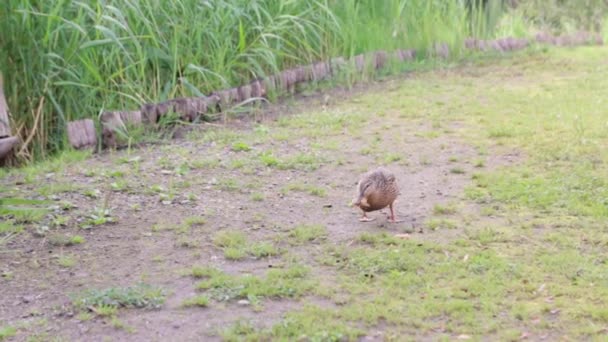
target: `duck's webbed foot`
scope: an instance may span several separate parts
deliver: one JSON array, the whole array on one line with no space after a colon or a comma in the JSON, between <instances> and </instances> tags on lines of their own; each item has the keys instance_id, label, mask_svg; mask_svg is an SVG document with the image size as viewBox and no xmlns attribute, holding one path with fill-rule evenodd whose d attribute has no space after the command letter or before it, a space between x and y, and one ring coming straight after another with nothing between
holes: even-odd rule
<instances>
[{"instance_id":1,"label":"duck's webbed foot","mask_svg":"<svg viewBox=\"0 0 608 342\"><path fill-rule=\"evenodd\" d=\"M394 213L393 204L391 204L389 205L390 211L390 216L388 218L389 222L393 223L397 223L405 221L403 220L397 220Z\"/></svg>"},{"instance_id":2,"label":"duck's webbed foot","mask_svg":"<svg viewBox=\"0 0 608 342\"><path fill-rule=\"evenodd\" d=\"M364 212L362 217L360 218L359 219L360 222L369 222L374 220L374 218L369 218L365 212Z\"/></svg>"}]
</instances>

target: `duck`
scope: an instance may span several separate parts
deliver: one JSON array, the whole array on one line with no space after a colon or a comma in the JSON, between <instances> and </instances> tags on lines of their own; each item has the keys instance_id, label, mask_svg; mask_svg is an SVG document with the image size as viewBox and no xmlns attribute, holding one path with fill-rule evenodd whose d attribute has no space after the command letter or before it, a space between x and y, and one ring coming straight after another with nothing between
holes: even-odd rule
<instances>
[{"instance_id":1,"label":"duck","mask_svg":"<svg viewBox=\"0 0 608 342\"><path fill-rule=\"evenodd\" d=\"M393 206L395 201L400 194L400 190L395 175L390 171L382 167L377 168L369 171L362 175L357 185L358 196L353 200L352 204L362 210L363 215L358 221L365 222L371 221L375 219L367 217L368 212L380 210L389 207L390 211L389 221L393 223L400 222L396 219Z\"/></svg>"}]
</instances>

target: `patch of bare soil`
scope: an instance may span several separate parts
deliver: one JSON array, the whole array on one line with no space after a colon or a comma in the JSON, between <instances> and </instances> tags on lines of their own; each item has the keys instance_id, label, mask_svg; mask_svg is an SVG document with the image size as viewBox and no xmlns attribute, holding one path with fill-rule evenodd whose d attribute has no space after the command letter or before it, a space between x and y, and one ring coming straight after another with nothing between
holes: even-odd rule
<instances>
[{"instance_id":1,"label":"patch of bare soil","mask_svg":"<svg viewBox=\"0 0 608 342\"><path fill-rule=\"evenodd\" d=\"M451 131L458 131L458 123L445 123L446 133L431 137L425 133L435 130L428 121L399 118L399 113L376 114L372 111L355 134L347 129L330 135L336 145L334 149L321 149L325 161L317 168L280 169L269 167L238 168L224 166L248 153L232 151L230 147L184 138L171 141L164 145L152 145L136 150L102 154L46 178L47 184L71 184L79 190L53 193L57 199L73 203L78 207L66 213L70 218L67 226L56 230L63 234L84 236L86 243L70 247L51 246L49 236L37 238L26 232L8 245L9 253L0 254L0 266L6 277L1 280L0 323L20 327L15 341L38 336L44 341L56 336L71 341L125 340L158 341L215 340L222 329L241 319L249 319L261 326L270 326L279 321L283 314L310 301L332 305L324 299L307 297L291 300L264 300L262 311L257 311L250 305L228 302L214 302L207 308L183 308L180 303L196 294L196 280L183 274L194 265L213 266L232 274L262 274L287 262L285 255L235 261L228 260L212 242L216 231L228 229L245 232L250 242L271 241L287 251L289 256L313 266L315 276L322 278L327 270L314 261L323 252L317 243L293 246L286 242L289 230L300 224L321 224L327 228L328 235L324 243L339 245L347 243L365 232L412 233L415 237L440 241L446 238L445 231L436 232L426 229L424 223L436 204L447 204L461 199L475 169L476 150L460 141ZM71 305L71 297L85 290L134 285L140 281L167 289L167 300L161 309L123 309L117 315L126 328L118 327L107 318L82 319ZM390 224L383 213L371 213L375 220L369 223L358 223L359 211L349 206L360 173L379 164L385 164L396 174L403 192L395 206L402 223ZM276 127L275 120L286 112L299 113L311 107L328 111L364 92L381 92L398 85L398 79L351 91L335 90L324 94L270 107L253 121L226 123L238 134L246 134L256 123L263 123L272 131ZM310 152L310 139L294 128L292 137L281 141L271 139L252 146L254 151L274 150L278 155ZM103 205L109 191L107 202L116 221L84 230L77 227L95 207ZM167 167L205 158L222 160L220 166L193 168L181 176ZM486 168L509 164L518 156L498 155L486 159ZM202 216L206 222L183 232L177 231L184 218ZM24 197L34 195L44 184L14 185ZM103 178L100 173L121 170L126 176ZM128 183L127 191L110 191L113 183ZM311 194L305 186L325 189L325 196ZM67 256L76 260L74 265L62 265L57 261ZM173 189L174 198L159 200L159 194ZM91 199L86 190L100 190L100 197ZM290 183L304 186L304 190L289 190ZM262 200L252 200L253 194L258 194ZM188 199L188 194L196 195L196 200ZM139 162L128 162L135 157Z\"/></svg>"}]
</instances>

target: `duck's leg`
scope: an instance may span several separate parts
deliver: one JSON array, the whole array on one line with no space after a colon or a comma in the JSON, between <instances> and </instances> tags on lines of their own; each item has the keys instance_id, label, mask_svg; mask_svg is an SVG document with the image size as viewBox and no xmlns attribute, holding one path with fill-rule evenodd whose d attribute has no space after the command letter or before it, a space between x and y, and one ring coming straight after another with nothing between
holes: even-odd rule
<instances>
[{"instance_id":1,"label":"duck's leg","mask_svg":"<svg viewBox=\"0 0 608 342\"><path fill-rule=\"evenodd\" d=\"M367 222L375 220L373 219L375 218L370 218L367 216L365 211L363 211L363 216L360 218L359 219L360 222Z\"/></svg>"},{"instance_id":2,"label":"duck's leg","mask_svg":"<svg viewBox=\"0 0 608 342\"><path fill-rule=\"evenodd\" d=\"M394 212L393 204L392 202L389 206L390 210L390 216L389 220L392 224L393 223L403 222L403 220L396 220Z\"/></svg>"}]
</instances>

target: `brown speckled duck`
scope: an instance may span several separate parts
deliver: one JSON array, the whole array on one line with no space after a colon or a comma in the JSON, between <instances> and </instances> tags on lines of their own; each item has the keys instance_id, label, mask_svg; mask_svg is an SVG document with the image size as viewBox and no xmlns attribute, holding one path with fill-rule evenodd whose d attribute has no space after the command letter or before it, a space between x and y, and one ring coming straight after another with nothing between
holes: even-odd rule
<instances>
[{"instance_id":1,"label":"brown speckled duck","mask_svg":"<svg viewBox=\"0 0 608 342\"><path fill-rule=\"evenodd\" d=\"M390 221L394 223L398 222L395 218L393 204L400 192L396 179L393 173L381 167L363 174L358 184L358 197L353 201L353 205L357 206L363 211L363 215L359 220L363 222L374 220L367 217L366 213L382 209L388 206L390 209Z\"/></svg>"}]
</instances>

